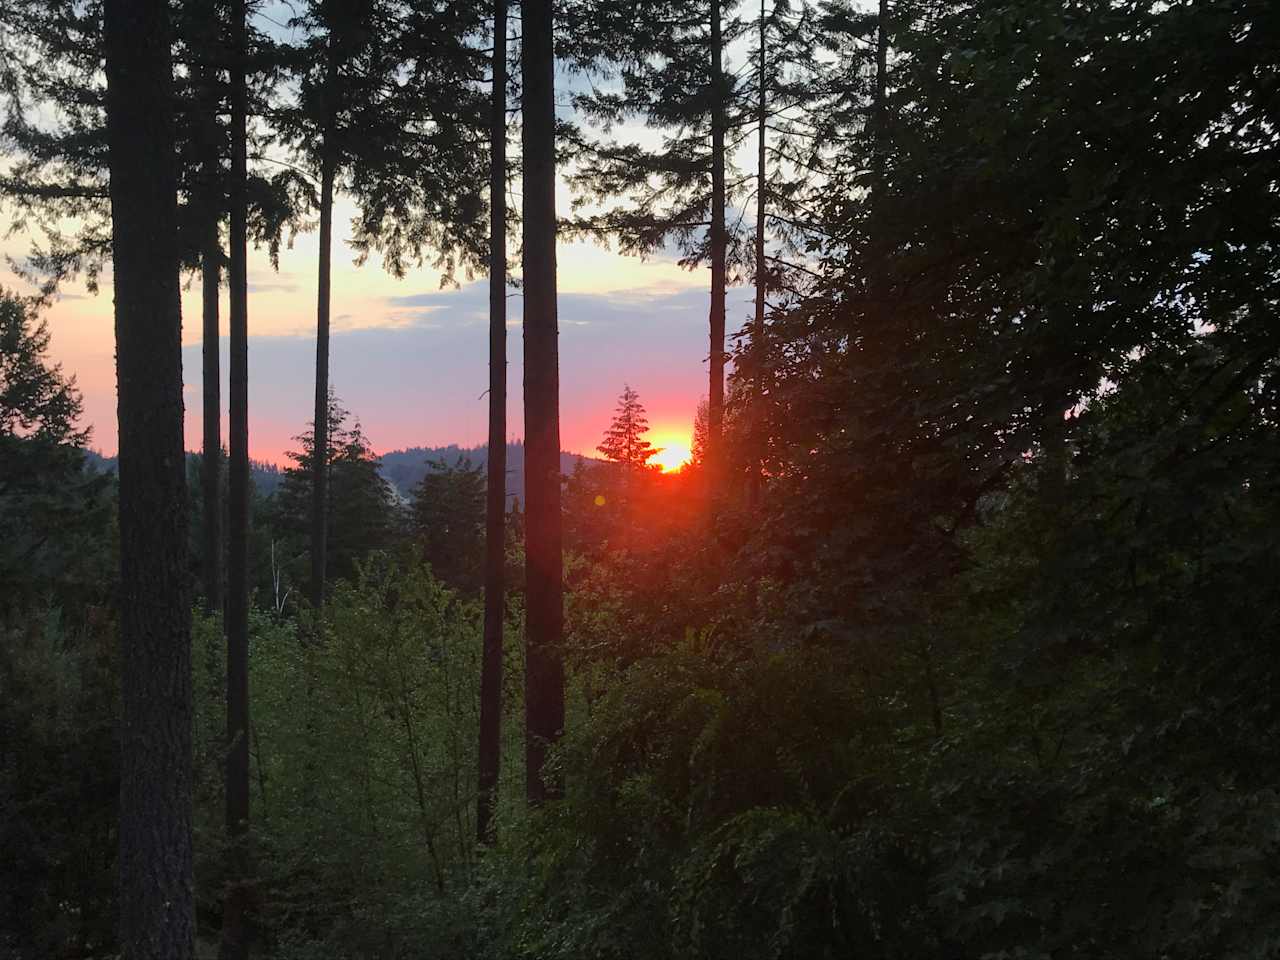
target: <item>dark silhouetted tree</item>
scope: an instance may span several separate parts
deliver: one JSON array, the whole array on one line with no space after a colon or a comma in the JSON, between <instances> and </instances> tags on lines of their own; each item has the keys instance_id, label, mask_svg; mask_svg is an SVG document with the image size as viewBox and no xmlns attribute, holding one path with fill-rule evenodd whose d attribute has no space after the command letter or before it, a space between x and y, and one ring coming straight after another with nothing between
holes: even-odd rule
<instances>
[{"instance_id":1,"label":"dark silhouetted tree","mask_svg":"<svg viewBox=\"0 0 1280 960\"><path fill-rule=\"evenodd\" d=\"M137 960L187 960L194 955L194 912L192 866L192 679L190 611L186 578L187 515L183 434L181 327L169 9L164 0L108 0L103 9L107 138L110 187L118 392L121 562L120 616L123 719L121 755L120 863L121 953Z\"/></svg>"},{"instance_id":2,"label":"dark silhouetted tree","mask_svg":"<svg viewBox=\"0 0 1280 960\"><path fill-rule=\"evenodd\" d=\"M654 448L644 436L649 429L645 408L639 399L639 394L627 385L619 398L614 418L597 450L609 461L622 465L630 470L641 470L647 467L649 459L661 452L661 448Z\"/></svg>"},{"instance_id":3,"label":"dark silhouetted tree","mask_svg":"<svg viewBox=\"0 0 1280 960\"><path fill-rule=\"evenodd\" d=\"M478 756L477 835L482 844L490 840L490 824L500 770L502 691L503 636L505 619L506 493L507 317L506 301L507 263L506 197L507 167L507 0L494 0L491 70L490 139L489 335L489 413L484 564L484 613Z\"/></svg>"},{"instance_id":4,"label":"dark silhouetted tree","mask_svg":"<svg viewBox=\"0 0 1280 960\"><path fill-rule=\"evenodd\" d=\"M559 739L564 728L563 603L563 572L561 510L555 188L556 174L553 19L552 0L526 0L522 7L521 52L522 83L525 476L526 614L526 786L529 802L536 804L560 792L558 784L543 774L549 747Z\"/></svg>"}]
</instances>

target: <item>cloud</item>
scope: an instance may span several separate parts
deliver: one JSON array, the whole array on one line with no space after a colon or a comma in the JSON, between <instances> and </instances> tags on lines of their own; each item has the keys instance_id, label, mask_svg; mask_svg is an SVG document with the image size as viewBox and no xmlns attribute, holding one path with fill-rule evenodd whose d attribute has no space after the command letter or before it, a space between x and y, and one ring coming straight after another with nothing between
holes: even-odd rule
<instances>
[{"instance_id":1,"label":"cloud","mask_svg":"<svg viewBox=\"0 0 1280 960\"><path fill-rule=\"evenodd\" d=\"M299 286L292 273L269 273L264 275L260 274L249 277L247 286L250 293L293 293L299 291Z\"/></svg>"}]
</instances>

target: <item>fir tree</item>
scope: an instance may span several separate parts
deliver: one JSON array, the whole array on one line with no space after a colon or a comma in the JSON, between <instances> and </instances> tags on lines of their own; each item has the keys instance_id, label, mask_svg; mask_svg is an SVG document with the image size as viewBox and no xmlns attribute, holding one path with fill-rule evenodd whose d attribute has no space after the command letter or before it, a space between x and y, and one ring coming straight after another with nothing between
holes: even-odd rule
<instances>
[{"instance_id":1,"label":"fir tree","mask_svg":"<svg viewBox=\"0 0 1280 960\"><path fill-rule=\"evenodd\" d=\"M627 384L620 396L614 418L597 450L608 460L621 465L629 471L643 470L649 467L648 460L660 453L662 448L654 448L644 436L649 429L645 408L639 399L639 395Z\"/></svg>"}]
</instances>

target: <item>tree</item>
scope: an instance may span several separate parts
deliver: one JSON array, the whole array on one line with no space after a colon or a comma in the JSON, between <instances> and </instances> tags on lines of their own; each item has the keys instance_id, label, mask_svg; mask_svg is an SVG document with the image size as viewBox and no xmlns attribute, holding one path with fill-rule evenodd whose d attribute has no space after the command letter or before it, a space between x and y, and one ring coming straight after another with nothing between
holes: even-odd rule
<instances>
[{"instance_id":1,"label":"tree","mask_svg":"<svg viewBox=\"0 0 1280 960\"><path fill-rule=\"evenodd\" d=\"M490 225L489 274L490 374L484 572L484 617L478 757L477 837L482 844L490 839L490 823L500 771L503 639L505 617L506 509L506 421L507 387L506 295L507 273L506 189L507 177L507 0L494 0L490 122Z\"/></svg>"},{"instance_id":2,"label":"tree","mask_svg":"<svg viewBox=\"0 0 1280 960\"><path fill-rule=\"evenodd\" d=\"M422 549L435 577L453 589L474 594L480 587L484 552L485 508L485 477L480 467L472 465L469 459L461 458L452 465L440 460L429 462L427 472L414 491L410 517L413 536Z\"/></svg>"},{"instance_id":3,"label":"tree","mask_svg":"<svg viewBox=\"0 0 1280 960\"><path fill-rule=\"evenodd\" d=\"M95 597L110 579L106 571L110 528L109 478L84 471L84 447L90 432L77 426L82 402L73 378L64 377L59 365L48 363L49 332L34 303L0 289L0 581L7 585L0 606L0 623L30 613L30 605L40 596L58 600L86 591Z\"/></svg>"},{"instance_id":4,"label":"tree","mask_svg":"<svg viewBox=\"0 0 1280 960\"><path fill-rule=\"evenodd\" d=\"M326 468L326 525L331 534L326 539L327 567L335 577L354 579L357 564L372 551L390 549L401 525L394 493L379 471L380 465L358 421L348 428L349 414L331 393L326 416L332 428ZM306 563L308 571L312 568L305 549L309 544L311 503L313 495L315 445L313 428L294 438L302 448L285 454L293 464L286 468L274 505L280 529ZM306 575L300 570L292 570L295 582L306 583Z\"/></svg>"},{"instance_id":5,"label":"tree","mask_svg":"<svg viewBox=\"0 0 1280 960\"><path fill-rule=\"evenodd\" d=\"M690 449L690 465L694 467L701 467L705 461L708 423L707 402L705 398L700 398L695 412Z\"/></svg>"},{"instance_id":6,"label":"tree","mask_svg":"<svg viewBox=\"0 0 1280 960\"><path fill-rule=\"evenodd\" d=\"M622 93L594 92L575 96L575 105L588 118L606 127L634 117L665 132L660 149L646 149L636 144L577 144L580 163L569 180L581 195L577 204L625 196L634 203L577 219L575 230L604 239L616 236L623 251L646 256L672 240L681 248L681 265L692 268L707 262L710 266L708 469L718 472L725 389L726 327L725 297L731 269L743 261L737 243L739 230L726 222L727 205L747 181L733 170L729 159L743 138L733 112L738 100L734 82L724 66L724 47L737 31L737 21L723 22L736 3L711 0L695 5L658 3L645 10L646 21L621 67Z\"/></svg>"},{"instance_id":7,"label":"tree","mask_svg":"<svg viewBox=\"0 0 1280 960\"><path fill-rule=\"evenodd\" d=\"M564 724L564 669L560 647L563 631L563 571L561 513L555 187L556 171L553 24L552 0L527 0L522 9L523 219L525 475L526 515L526 786L529 802L536 804L559 793L559 787L543 775L548 748L562 735Z\"/></svg>"},{"instance_id":8,"label":"tree","mask_svg":"<svg viewBox=\"0 0 1280 960\"><path fill-rule=\"evenodd\" d=\"M141 960L187 960L194 952L191 810L192 716L191 627L185 572L186 504L183 446L180 303L169 12L164 0L107 0L103 14L118 385L121 561L122 727L120 843L120 935L124 955Z\"/></svg>"},{"instance_id":9,"label":"tree","mask_svg":"<svg viewBox=\"0 0 1280 960\"><path fill-rule=\"evenodd\" d=\"M661 452L661 448L654 448L644 436L649 429L644 407L640 401L638 393L630 388L628 383L620 397L613 421L597 450L609 461L620 464L630 472L642 470L648 467L648 460Z\"/></svg>"},{"instance_id":10,"label":"tree","mask_svg":"<svg viewBox=\"0 0 1280 960\"><path fill-rule=\"evenodd\" d=\"M220 955L223 960L244 960L248 954L247 907L248 903L250 790L249 785L249 534L250 484L248 444L248 293L247 268L249 68L248 0L233 0L230 7L231 65L231 150L229 266L230 315L228 540L229 544L226 623L227 669L226 677L227 737L225 800L228 882L224 900Z\"/></svg>"},{"instance_id":11,"label":"tree","mask_svg":"<svg viewBox=\"0 0 1280 960\"><path fill-rule=\"evenodd\" d=\"M330 426L326 422L329 381L332 221L334 193L345 185L358 204L353 245L362 259L377 250L391 273L402 276L407 259L422 263L426 251L449 278L457 261L479 263L487 246L483 233L483 107L479 86L485 60L467 41L482 28L480 7L460 6L444 0L409 5L395 0L313 0L293 23L305 31L305 39L288 58L298 81L298 100L275 112L281 134L319 181L320 258L318 276L314 417L316 445L321 452L313 485L310 595L314 607L322 607L326 577L326 475L318 466L327 462Z\"/></svg>"},{"instance_id":12,"label":"tree","mask_svg":"<svg viewBox=\"0 0 1280 960\"><path fill-rule=\"evenodd\" d=\"M10 207L12 231L42 234L27 257L15 264L19 272L51 294L62 282L81 274L91 292L96 292L101 269L111 255L101 62L103 40L100 4L83 4L70 0L16 0L0 9L0 25L10 35L0 69L7 110L3 130L14 163L0 182L0 192ZM173 13L176 113L179 248L183 270L200 271L202 291L204 429L203 496L210 503L217 501L221 468L218 288L224 259L219 240L220 226L227 216L229 126L219 120L229 101L226 4L218 0L192 0L176 6ZM256 243L266 243L275 263L284 229L298 227L298 180L293 170L252 171L247 191L249 229ZM207 609L221 608L222 510L206 510L202 541L202 579ZM270 47L255 35L255 48Z\"/></svg>"}]
</instances>

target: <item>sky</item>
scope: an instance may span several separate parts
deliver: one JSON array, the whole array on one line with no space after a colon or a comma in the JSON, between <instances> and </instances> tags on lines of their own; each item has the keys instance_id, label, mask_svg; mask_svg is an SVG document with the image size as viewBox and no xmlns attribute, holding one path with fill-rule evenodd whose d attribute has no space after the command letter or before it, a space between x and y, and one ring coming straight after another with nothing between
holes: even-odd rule
<instances>
[{"instance_id":1,"label":"sky","mask_svg":"<svg viewBox=\"0 0 1280 960\"><path fill-rule=\"evenodd\" d=\"M480 445L487 440L488 333L487 280L481 277L444 290L434 269L417 270L398 281L383 271L376 257L358 269L346 241L353 205L341 199L336 207L332 305L331 381L344 406L357 417L378 452L413 446ZM637 390L647 409L654 446L688 445L696 404L706 392L708 341L708 270L684 271L666 257L641 261L589 244L563 243L558 246L562 448L592 454L606 427L625 383ZM249 252L250 456L279 464L312 417L317 235L302 234L280 256L280 272L273 271L265 251ZM113 312L109 270L95 296L73 283L45 313L51 333L50 355L75 379L84 399L84 422L92 428L91 446L111 455L116 448ZM199 449L202 417L199 278L186 278L182 297L186 448ZM508 300L508 433L512 439L522 435L521 297L511 289ZM727 304L732 332L750 313L750 290L731 287ZM226 439L227 305L224 287L222 309L223 434ZM18 235L3 243L4 253L21 257L30 241ZM30 289L10 273L0 281L10 289Z\"/></svg>"},{"instance_id":2,"label":"sky","mask_svg":"<svg viewBox=\"0 0 1280 960\"><path fill-rule=\"evenodd\" d=\"M487 278L461 279L461 287L442 289L437 270L411 270L399 281L385 272L376 254L358 268L348 242L354 204L341 196L335 205L332 286L331 385L379 453L412 446L481 445L487 441L488 333ZM568 452L594 454L625 384L638 391L651 424L650 442L671 452L689 447L696 407L707 391L709 270L683 271L672 256L628 258L590 243L560 243L558 249L561 445ZM263 250L249 250L249 360L250 456L279 464L312 419L318 238L313 229L281 251L278 273ZM110 269L105 270L96 296L72 282L47 312L53 359L75 377L84 399L84 423L92 428L91 446L109 455L116 451L114 340ZM202 415L200 289L198 277L187 276L182 294L185 437L188 450L200 448ZM521 297L514 289L508 296L508 437L522 437ZM727 298L728 345L752 311L752 291L731 286ZM288 8L270 2L259 13L259 27L287 39ZM6 211L0 210L0 254L21 258L30 249L30 237L7 235ZM221 306L223 438L227 439L227 293L224 286ZM621 124L613 135L654 147L661 135L638 124ZM570 115L567 92L586 80L557 70L558 114ZM0 284L26 293L31 287L0 266ZM557 188L557 211L570 212L572 196L562 179Z\"/></svg>"}]
</instances>

